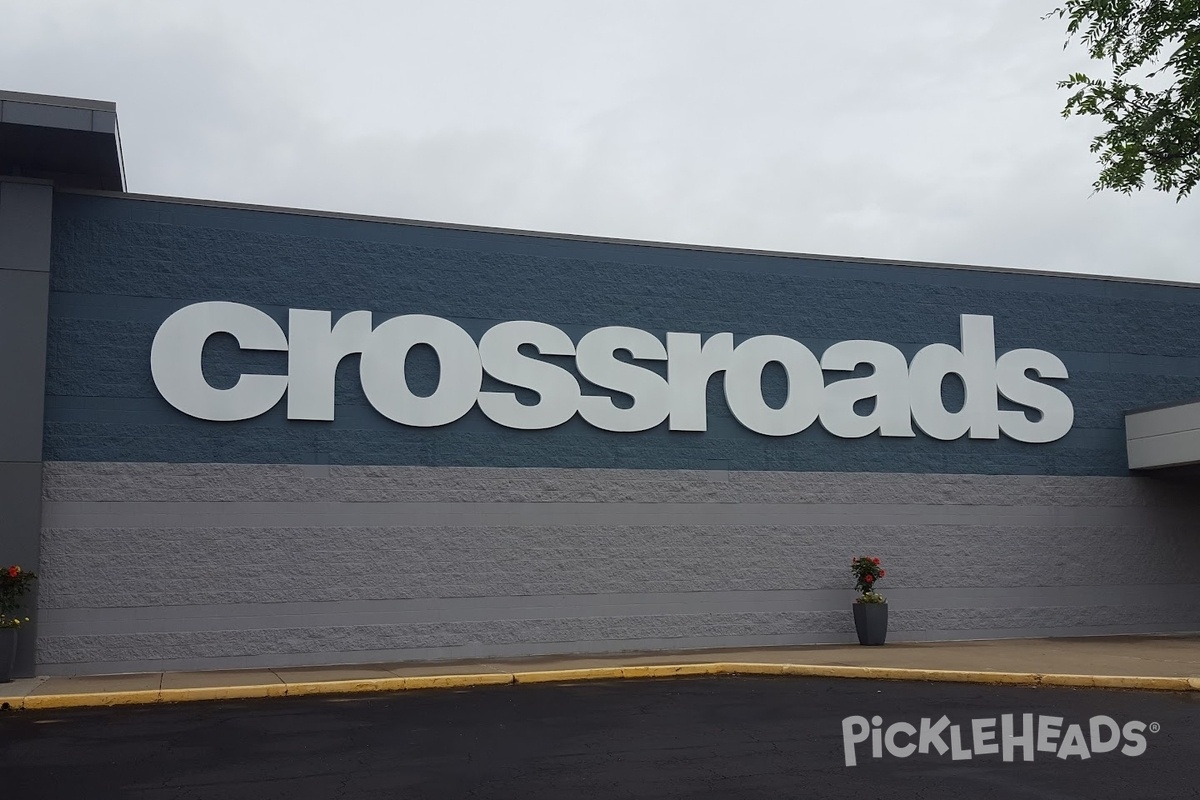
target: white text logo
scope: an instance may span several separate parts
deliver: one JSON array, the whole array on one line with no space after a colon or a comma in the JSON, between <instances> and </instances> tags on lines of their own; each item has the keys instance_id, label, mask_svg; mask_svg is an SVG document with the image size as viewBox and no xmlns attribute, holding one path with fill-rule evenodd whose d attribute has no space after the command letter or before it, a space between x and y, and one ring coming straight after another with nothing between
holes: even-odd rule
<instances>
[{"instance_id":1,"label":"white text logo","mask_svg":"<svg viewBox=\"0 0 1200 800\"><path fill-rule=\"evenodd\" d=\"M1120 725L1111 717L1104 715L1093 716L1085 722L1066 725L1064 717L1026 713L1017 718L1015 714L1003 714L998 717L971 719L964 725L953 724L945 715L938 719L922 718L917 725L902 721L885 724L881 717L850 716L842 720L842 736L846 766L855 766L869 748L870 758L879 759L886 754L903 759L916 753L948 756L954 761L969 760L977 756L999 755L1004 762L1012 762L1019 756L1022 761L1034 761L1037 754L1046 754L1065 760L1073 757L1084 761L1096 754L1116 752L1133 757L1141 755L1147 748L1146 732L1158 733L1158 723L1147 724L1133 720Z\"/></svg>"},{"instance_id":2,"label":"white text logo","mask_svg":"<svg viewBox=\"0 0 1200 800\"><path fill-rule=\"evenodd\" d=\"M360 381L368 401L382 415L405 426L432 427L451 424L477 405L490 420L513 429L547 429L563 424L577 414L593 427L616 432L646 431L666 421L672 431L706 431L708 423L707 387L711 377L723 372L724 395L732 415L747 429L769 436L790 436L817 423L837 437L913 437L915 428L936 439L998 439L1001 433L1022 442L1043 443L1061 439L1073 426L1073 404L1061 390L1040 380L1068 378L1065 366L1057 356L1038 349L1015 349L997 356L991 316L961 315L959 347L937 342L921 348L909 362L895 345L869 340L837 341L818 357L801 342L777 335L757 335L734 345L733 333L666 333L665 342L643 329L615 326L594 329L575 342L561 329L542 322L512 321L491 326L476 343L464 329L444 318L418 314L398 316L374 326L371 311L352 311L333 321L331 312L291 309L287 333L265 312L236 302L202 302L184 307L162 322L151 348L151 371L159 392L173 407L196 418L217 421L245 420L267 412L287 394L287 417L298 420L334 420L337 364L347 355L360 354ZM287 375L244 374L230 389L216 389L205 380L201 361L206 340L219 332L233 335L242 349L287 352ZM405 377L405 364L410 349L424 344L436 351L440 375L436 389L426 397L412 392ZM787 374L788 393L780 406L769 405L762 392L762 373L769 364L780 364ZM611 396L583 394L575 374L527 352L542 356L573 357L577 373L589 383L632 399L617 405ZM948 376L957 376L965 388L965 403L957 410L944 407L941 385ZM523 404L513 391L481 391L484 376L537 393L537 403ZM627 359L666 363L663 375ZM871 367L871 375L837 378L862 366ZM870 413L855 412L859 401L872 401ZM1019 408L999 408L1002 396Z\"/></svg>"}]
</instances>

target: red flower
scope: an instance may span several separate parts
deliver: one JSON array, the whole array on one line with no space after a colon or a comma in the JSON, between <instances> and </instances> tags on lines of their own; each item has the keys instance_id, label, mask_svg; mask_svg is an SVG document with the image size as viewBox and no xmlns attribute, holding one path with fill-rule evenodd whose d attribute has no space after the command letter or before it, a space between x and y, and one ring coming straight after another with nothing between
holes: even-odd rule
<instances>
[{"instance_id":1,"label":"red flower","mask_svg":"<svg viewBox=\"0 0 1200 800\"><path fill-rule=\"evenodd\" d=\"M880 573L880 577L882 577L886 576L886 570L882 569L881 569Z\"/></svg>"},{"instance_id":2,"label":"red flower","mask_svg":"<svg viewBox=\"0 0 1200 800\"><path fill-rule=\"evenodd\" d=\"M866 583L872 583L874 579L874 578L871 574L866 574L863 579Z\"/></svg>"},{"instance_id":3,"label":"red flower","mask_svg":"<svg viewBox=\"0 0 1200 800\"><path fill-rule=\"evenodd\" d=\"M10 578L16 578L20 573L20 567L15 565L8 568L8 574Z\"/></svg>"},{"instance_id":4,"label":"red flower","mask_svg":"<svg viewBox=\"0 0 1200 800\"><path fill-rule=\"evenodd\" d=\"M880 559L877 557L872 559L872 562L876 565L880 564Z\"/></svg>"}]
</instances>

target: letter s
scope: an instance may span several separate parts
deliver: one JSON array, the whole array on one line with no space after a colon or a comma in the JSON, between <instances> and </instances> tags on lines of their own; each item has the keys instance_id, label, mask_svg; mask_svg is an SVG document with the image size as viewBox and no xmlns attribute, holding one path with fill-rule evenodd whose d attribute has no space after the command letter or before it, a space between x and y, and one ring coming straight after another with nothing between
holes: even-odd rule
<instances>
[{"instance_id":1,"label":"letter s","mask_svg":"<svg viewBox=\"0 0 1200 800\"><path fill-rule=\"evenodd\" d=\"M669 386L666 380L654 372L615 358L616 351L626 351L635 359L666 361L668 357L666 348L653 334L636 328L612 326L595 329L584 335L576 346L576 366L581 376L598 386L625 394L633 398L633 405L628 408L618 407L609 396L582 396L579 400L579 415L592 426L615 432L632 432L652 429L664 421L670 412Z\"/></svg>"},{"instance_id":2,"label":"letter s","mask_svg":"<svg viewBox=\"0 0 1200 800\"><path fill-rule=\"evenodd\" d=\"M499 324L489 329L481 338L478 347L484 371L496 379L514 386L530 389L539 395L538 403L530 405L522 404L513 392L479 392L478 405L485 415L500 425L517 429L547 429L563 424L574 416L579 406L580 390L577 381L569 372L553 364L529 357L520 352L520 347L527 344L534 347L539 355L570 356L575 355L575 348L569 336L560 329L545 323L526 321L512 321Z\"/></svg>"},{"instance_id":3,"label":"letter s","mask_svg":"<svg viewBox=\"0 0 1200 800\"><path fill-rule=\"evenodd\" d=\"M1029 420L1024 411L1003 410L999 412L1001 430L1011 438L1028 443L1046 443L1060 439L1068 433L1074 422L1074 410L1069 397L1057 388L1031 379L1024 374L1031 369L1040 378L1065 379L1069 376L1066 367L1058 357L1048 352L1034 349L1017 349L1001 355L996 364L997 387L1001 395L1009 400L1041 412L1041 418L1037 422Z\"/></svg>"},{"instance_id":4,"label":"letter s","mask_svg":"<svg viewBox=\"0 0 1200 800\"><path fill-rule=\"evenodd\" d=\"M1122 754L1132 757L1138 756L1145 752L1147 747L1147 742L1144 732L1147 726L1142 722L1135 720L1126 723L1122 730L1123 737L1129 742L1121 748Z\"/></svg>"}]
</instances>

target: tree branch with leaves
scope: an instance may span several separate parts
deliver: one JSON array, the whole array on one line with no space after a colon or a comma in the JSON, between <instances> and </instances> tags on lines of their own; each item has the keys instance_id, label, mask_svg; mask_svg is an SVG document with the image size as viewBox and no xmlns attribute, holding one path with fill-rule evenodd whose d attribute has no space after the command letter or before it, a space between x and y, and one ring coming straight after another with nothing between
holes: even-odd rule
<instances>
[{"instance_id":1,"label":"tree branch with leaves","mask_svg":"<svg viewBox=\"0 0 1200 800\"><path fill-rule=\"evenodd\" d=\"M1048 15L1067 20L1067 45L1078 36L1093 59L1110 62L1113 74L1110 80L1092 78L1083 73L1074 73L1057 86L1074 91L1063 111L1063 116L1096 116L1109 128L1093 139L1090 150L1098 155L1101 171L1094 185L1096 190L1110 189L1129 194L1144 187L1149 176L1155 189L1176 194L1177 201L1188 195L1200 180L1200 0L1069 0Z\"/></svg>"}]
</instances>

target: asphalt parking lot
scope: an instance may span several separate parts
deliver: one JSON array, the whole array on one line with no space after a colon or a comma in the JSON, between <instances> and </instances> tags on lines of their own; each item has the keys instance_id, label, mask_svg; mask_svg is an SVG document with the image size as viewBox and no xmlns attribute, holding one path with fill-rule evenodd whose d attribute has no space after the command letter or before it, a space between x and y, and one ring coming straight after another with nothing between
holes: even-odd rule
<instances>
[{"instance_id":1,"label":"asphalt parking lot","mask_svg":"<svg viewBox=\"0 0 1200 800\"><path fill-rule=\"evenodd\" d=\"M362 695L48 711L16 711L0 714L0 761L5 798L250 798L254 800L322 798L923 798L1177 798L1197 796L1200 783L1200 693L1142 692L780 677L721 677L504 686ZM1001 746L1005 713L1012 719L1009 762ZM923 718L927 752L919 752Z\"/></svg>"}]
</instances>

